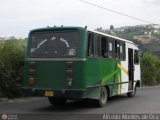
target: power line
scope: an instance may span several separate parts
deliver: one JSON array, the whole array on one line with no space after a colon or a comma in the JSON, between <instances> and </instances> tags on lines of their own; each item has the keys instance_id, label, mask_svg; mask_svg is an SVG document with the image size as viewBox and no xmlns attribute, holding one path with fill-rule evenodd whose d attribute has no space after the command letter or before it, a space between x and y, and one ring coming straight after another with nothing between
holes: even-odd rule
<instances>
[{"instance_id":1,"label":"power line","mask_svg":"<svg viewBox=\"0 0 160 120\"><path fill-rule=\"evenodd\" d=\"M100 8L104 10L106 10L114 13L119 14L123 16L127 17L140 21L150 24L154 24L156 23L151 22L149 21L148 21L135 17L129 15L119 12L116 11L108 8L103 7L99 5L94 4L90 2L82 0L78 0L80 1L87 4ZM156 24L156 25L160 25L158 24Z\"/></svg>"}]
</instances>

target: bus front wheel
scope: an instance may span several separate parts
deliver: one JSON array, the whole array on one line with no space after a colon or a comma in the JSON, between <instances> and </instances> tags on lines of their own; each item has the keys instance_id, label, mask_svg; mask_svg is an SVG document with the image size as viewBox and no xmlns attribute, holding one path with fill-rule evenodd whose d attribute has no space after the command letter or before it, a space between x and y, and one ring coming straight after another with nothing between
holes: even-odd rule
<instances>
[{"instance_id":1,"label":"bus front wheel","mask_svg":"<svg viewBox=\"0 0 160 120\"><path fill-rule=\"evenodd\" d=\"M63 98L60 98L48 97L49 103L55 106L60 106L65 104L67 100L68 99Z\"/></svg>"},{"instance_id":2,"label":"bus front wheel","mask_svg":"<svg viewBox=\"0 0 160 120\"><path fill-rule=\"evenodd\" d=\"M107 90L104 86L101 88L100 95L99 99L96 100L96 106L99 107L104 107L106 104L108 99L108 95Z\"/></svg>"}]
</instances>

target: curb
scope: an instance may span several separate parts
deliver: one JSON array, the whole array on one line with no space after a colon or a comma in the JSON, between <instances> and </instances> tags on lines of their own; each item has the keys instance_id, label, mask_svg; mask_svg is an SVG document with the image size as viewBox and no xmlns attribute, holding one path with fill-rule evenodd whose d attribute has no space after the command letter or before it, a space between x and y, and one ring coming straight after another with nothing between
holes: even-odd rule
<instances>
[{"instance_id":1,"label":"curb","mask_svg":"<svg viewBox=\"0 0 160 120\"><path fill-rule=\"evenodd\" d=\"M17 103L18 101L18 103L27 102L36 101L40 99L44 99L46 97L22 97L20 98L15 98L11 99L5 98L0 98L0 104L3 103L13 103L13 102Z\"/></svg>"},{"instance_id":2,"label":"curb","mask_svg":"<svg viewBox=\"0 0 160 120\"><path fill-rule=\"evenodd\" d=\"M160 85L155 85L157 86L145 86L139 87L143 89L144 88L156 88L160 87Z\"/></svg>"},{"instance_id":3,"label":"curb","mask_svg":"<svg viewBox=\"0 0 160 120\"><path fill-rule=\"evenodd\" d=\"M3 102L8 100L8 98L0 98L0 102Z\"/></svg>"}]
</instances>

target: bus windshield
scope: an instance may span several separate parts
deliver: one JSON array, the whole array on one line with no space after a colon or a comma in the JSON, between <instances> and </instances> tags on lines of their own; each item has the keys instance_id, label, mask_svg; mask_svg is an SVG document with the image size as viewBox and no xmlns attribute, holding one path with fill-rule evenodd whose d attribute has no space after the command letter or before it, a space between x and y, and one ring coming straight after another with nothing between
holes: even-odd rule
<instances>
[{"instance_id":1,"label":"bus windshield","mask_svg":"<svg viewBox=\"0 0 160 120\"><path fill-rule=\"evenodd\" d=\"M31 36L31 42L30 53L30 57L37 58L43 58L45 57L52 58L71 57L72 57L76 56L77 52L78 38L78 31L44 31L42 32L33 32Z\"/></svg>"}]
</instances>

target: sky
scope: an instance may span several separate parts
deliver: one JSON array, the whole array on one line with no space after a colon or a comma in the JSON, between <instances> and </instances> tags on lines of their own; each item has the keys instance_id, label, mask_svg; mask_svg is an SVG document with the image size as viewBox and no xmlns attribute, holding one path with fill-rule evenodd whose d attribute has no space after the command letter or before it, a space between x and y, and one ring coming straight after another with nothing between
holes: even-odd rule
<instances>
[{"instance_id":1,"label":"sky","mask_svg":"<svg viewBox=\"0 0 160 120\"><path fill-rule=\"evenodd\" d=\"M41 28L49 26L51 27L55 25L58 26L78 26L83 27L88 26L88 29L94 29L98 27L101 27L105 29L109 29L109 26L112 25L116 28L123 26L130 26L142 24L147 24L144 22L135 20L115 13L101 9L97 7L89 5L79 0L0 0L0 37L14 36L19 37L27 37L30 30L37 28ZM119 12L151 22L156 24L160 24L160 0L85 0L85 1Z\"/></svg>"}]
</instances>

